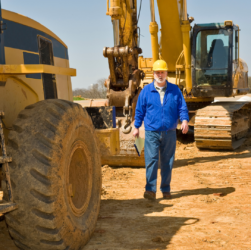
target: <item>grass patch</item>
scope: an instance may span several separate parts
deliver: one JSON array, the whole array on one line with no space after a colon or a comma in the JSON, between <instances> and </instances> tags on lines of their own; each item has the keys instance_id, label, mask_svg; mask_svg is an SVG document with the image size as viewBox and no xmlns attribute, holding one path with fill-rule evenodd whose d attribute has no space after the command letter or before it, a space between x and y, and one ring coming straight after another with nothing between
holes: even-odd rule
<instances>
[{"instance_id":1,"label":"grass patch","mask_svg":"<svg viewBox=\"0 0 251 250\"><path fill-rule=\"evenodd\" d=\"M77 96L76 98L76 96L72 98L74 99L72 100L76 101L81 100L86 100L84 98L80 97Z\"/></svg>"}]
</instances>

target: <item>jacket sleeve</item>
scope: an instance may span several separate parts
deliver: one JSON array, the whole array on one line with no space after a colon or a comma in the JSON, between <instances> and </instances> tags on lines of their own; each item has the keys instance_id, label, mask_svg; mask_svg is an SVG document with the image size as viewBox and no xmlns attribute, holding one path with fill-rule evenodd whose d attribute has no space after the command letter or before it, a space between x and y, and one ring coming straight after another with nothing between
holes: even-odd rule
<instances>
[{"instance_id":1,"label":"jacket sleeve","mask_svg":"<svg viewBox=\"0 0 251 250\"><path fill-rule=\"evenodd\" d=\"M146 111L146 104L144 96L145 96L144 93L146 91L142 90L138 98L138 99L135 112L135 120L134 125L136 128L140 128L144 119Z\"/></svg>"},{"instance_id":2,"label":"jacket sleeve","mask_svg":"<svg viewBox=\"0 0 251 250\"><path fill-rule=\"evenodd\" d=\"M182 123L184 120L189 121L189 118L187 105L183 96L180 90L181 89L177 89L179 90L179 102L178 106L179 118Z\"/></svg>"}]
</instances>

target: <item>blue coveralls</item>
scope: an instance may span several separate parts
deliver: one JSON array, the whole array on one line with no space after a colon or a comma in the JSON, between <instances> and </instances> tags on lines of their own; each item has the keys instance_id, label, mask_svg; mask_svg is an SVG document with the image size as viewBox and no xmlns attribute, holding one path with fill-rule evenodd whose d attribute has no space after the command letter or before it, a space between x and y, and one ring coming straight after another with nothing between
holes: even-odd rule
<instances>
[{"instance_id":1,"label":"blue coveralls","mask_svg":"<svg viewBox=\"0 0 251 250\"><path fill-rule=\"evenodd\" d=\"M161 105L160 96L154 85L154 82L144 87L139 96L135 113L135 127L139 129L144 119L145 133L145 155L146 177L146 191L151 191L156 192L157 173L159 157L160 156L161 175L162 179L160 188L162 192L170 192L170 186L172 169L175 155L176 143L176 129L179 119L182 121L186 120L189 121L188 111L186 103L180 90L177 85L172 84L166 81L167 86L163 102Z\"/></svg>"}]
</instances>

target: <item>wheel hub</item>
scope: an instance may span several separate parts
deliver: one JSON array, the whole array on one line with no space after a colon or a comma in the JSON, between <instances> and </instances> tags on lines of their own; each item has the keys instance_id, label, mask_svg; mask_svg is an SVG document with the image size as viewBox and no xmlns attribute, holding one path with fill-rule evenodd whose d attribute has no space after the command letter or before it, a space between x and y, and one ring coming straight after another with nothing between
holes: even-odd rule
<instances>
[{"instance_id":1,"label":"wheel hub","mask_svg":"<svg viewBox=\"0 0 251 250\"><path fill-rule=\"evenodd\" d=\"M83 215L86 210L88 206L91 195L92 185L92 179L91 156L86 146L82 141L78 140L73 145L70 156L69 160L68 169L67 188L68 194L68 201L73 212L75 216L79 217Z\"/></svg>"}]
</instances>

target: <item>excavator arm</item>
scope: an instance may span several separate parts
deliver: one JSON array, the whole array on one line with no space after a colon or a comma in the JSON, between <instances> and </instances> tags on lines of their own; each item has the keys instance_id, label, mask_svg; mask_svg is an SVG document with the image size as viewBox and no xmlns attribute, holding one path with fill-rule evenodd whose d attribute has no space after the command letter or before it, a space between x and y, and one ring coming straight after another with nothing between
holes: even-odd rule
<instances>
[{"instance_id":1,"label":"excavator arm","mask_svg":"<svg viewBox=\"0 0 251 250\"><path fill-rule=\"evenodd\" d=\"M242 74L241 69L247 66L238 58L239 42L239 27L234 25L232 21L226 21L223 23L197 24L192 28L190 24L194 19L187 14L187 0L156 0L160 19L160 42L158 38L159 27L155 19L155 11L154 0L150 0L150 7L151 19L149 30L151 35L152 53L152 58L144 58L140 56L137 63L138 55L141 51L138 47L138 39L137 0L111 0L110 7L108 2L108 9L107 14L111 16L114 28L114 33L115 47L129 47L129 52L127 53L122 49L123 56L128 58L126 66L125 60L117 59L114 68L112 64L112 60L109 60L111 82L118 82L123 78L124 86L128 85L128 80L132 74L132 70L138 69L138 63L139 61L139 68L143 70L146 76L145 84L152 81L152 77L151 66L157 59L162 58L167 62L168 66L169 80L174 83L179 85L188 101L208 101L217 96L233 96L246 93L248 90L246 78L245 81L240 80ZM218 70L221 64L229 72L224 75ZM209 64L210 56L213 61ZM227 78L227 87L224 86ZM104 55L108 56L105 50ZM208 64L204 64L207 59ZM206 74L202 73L206 70ZM171 78L176 79L172 81Z\"/></svg>"},{"instance_id":2,"label":"excavator arm","mask_svg":"<svg viewBox=\"0 0 251 250\"><path fill-rule=\"evenodd\" d=\"M197 147L234 148L240 144L239 140L245 136L250 126L250 105L245 103L240 107L234 103L228 103L216 105L211 104L215 97L229 97L248 93L248 87L247 77L248 69L246 63L239 58L239 27L228 20L222 23L196 24L191 28L192 17L187 17L187 0L156 0L160 19L160 40L158 37L159 27L155 19L155 0L150 0L151 21L149 27L152 49L152 58L144 58L138 55L143 52L139 47L139 43L137 7L137 0L107 0L107 15L111 16L114 32L114 47L104 49L103 55L109 59L110 77L106 80L107 94L109 105L116 107L117 116L125 117L123 121L122 129L122 133L130 133L132 119L139 94L144 85L153 81L152 64L159 59L164 59L168 65L168 81L179 86L187 103L190 119L189 125L194 128ZM227 110L225 117L215 115L218 110ZM225 119L229 119L229 124L223 126ZM223 130L226 135L222 142ZM245 120L245 126L240 125ZM241 130L235 128L243 127Z\"/></svg>"},{"instance_id":3,"label":"excavator arm","mask_svg":"<svg viewBox=\"0 0 251 250\"><path fill-rule=\"evenodd\" d=\"M143 70L140 70L138 66L139 56L142 52L139 46L139 34L137 6L137 0L107 0L107 13L111 18L114 36L114 47L109 48L105 47L103 51L103 55L108 58L110 74L104 85L107 87L107 97L109 101L109 105L116 107L117 113L122 112L126 118L122 127L123 133L129 133L131 130L131 124L137 100L137 97L141 89L140 84L145 75ZM189 94L192 88L191 77L191 52L190 35L189 33L191 29L190 22L187 17L186 6L186 0L171 0L167 1L161 0L157 0L158 7L161 25L161 46L159 46L158 36L159 28L155 18L155 11L154 0L150 0L150 5L151 21L149 26L149 30L151 35L152 55L151 64L162 57L168 64L170 71L176 72L176 62L180 55L183 55L185 62L183 67L186 73L186 90Z\"/></svg>"},{"instance_id":4,"label":"excavator arm","mask_svg":"<svg viewBox=\"0 0 251 250\"><path fill-rule=\"evenodd\" d=\"M107 96L110 106L115 106L118 114L121 113L121 116L125 116L126 119L123 122L122 129L124 133L130 133L131 129L131 125L133 115L132 108L133 99L139 94L139 86L141 81L144 77L144 72L138 69L138 55L142 53L142 51L139 47L138 23L137 10L137 0L111 0L107 2L107 15L111 16L114 34L114 47L105 47L103 51L103 55L108 58L110 74L109 78L106 80L105 85L107 88Z\"/></svg>"}]
</instances>

